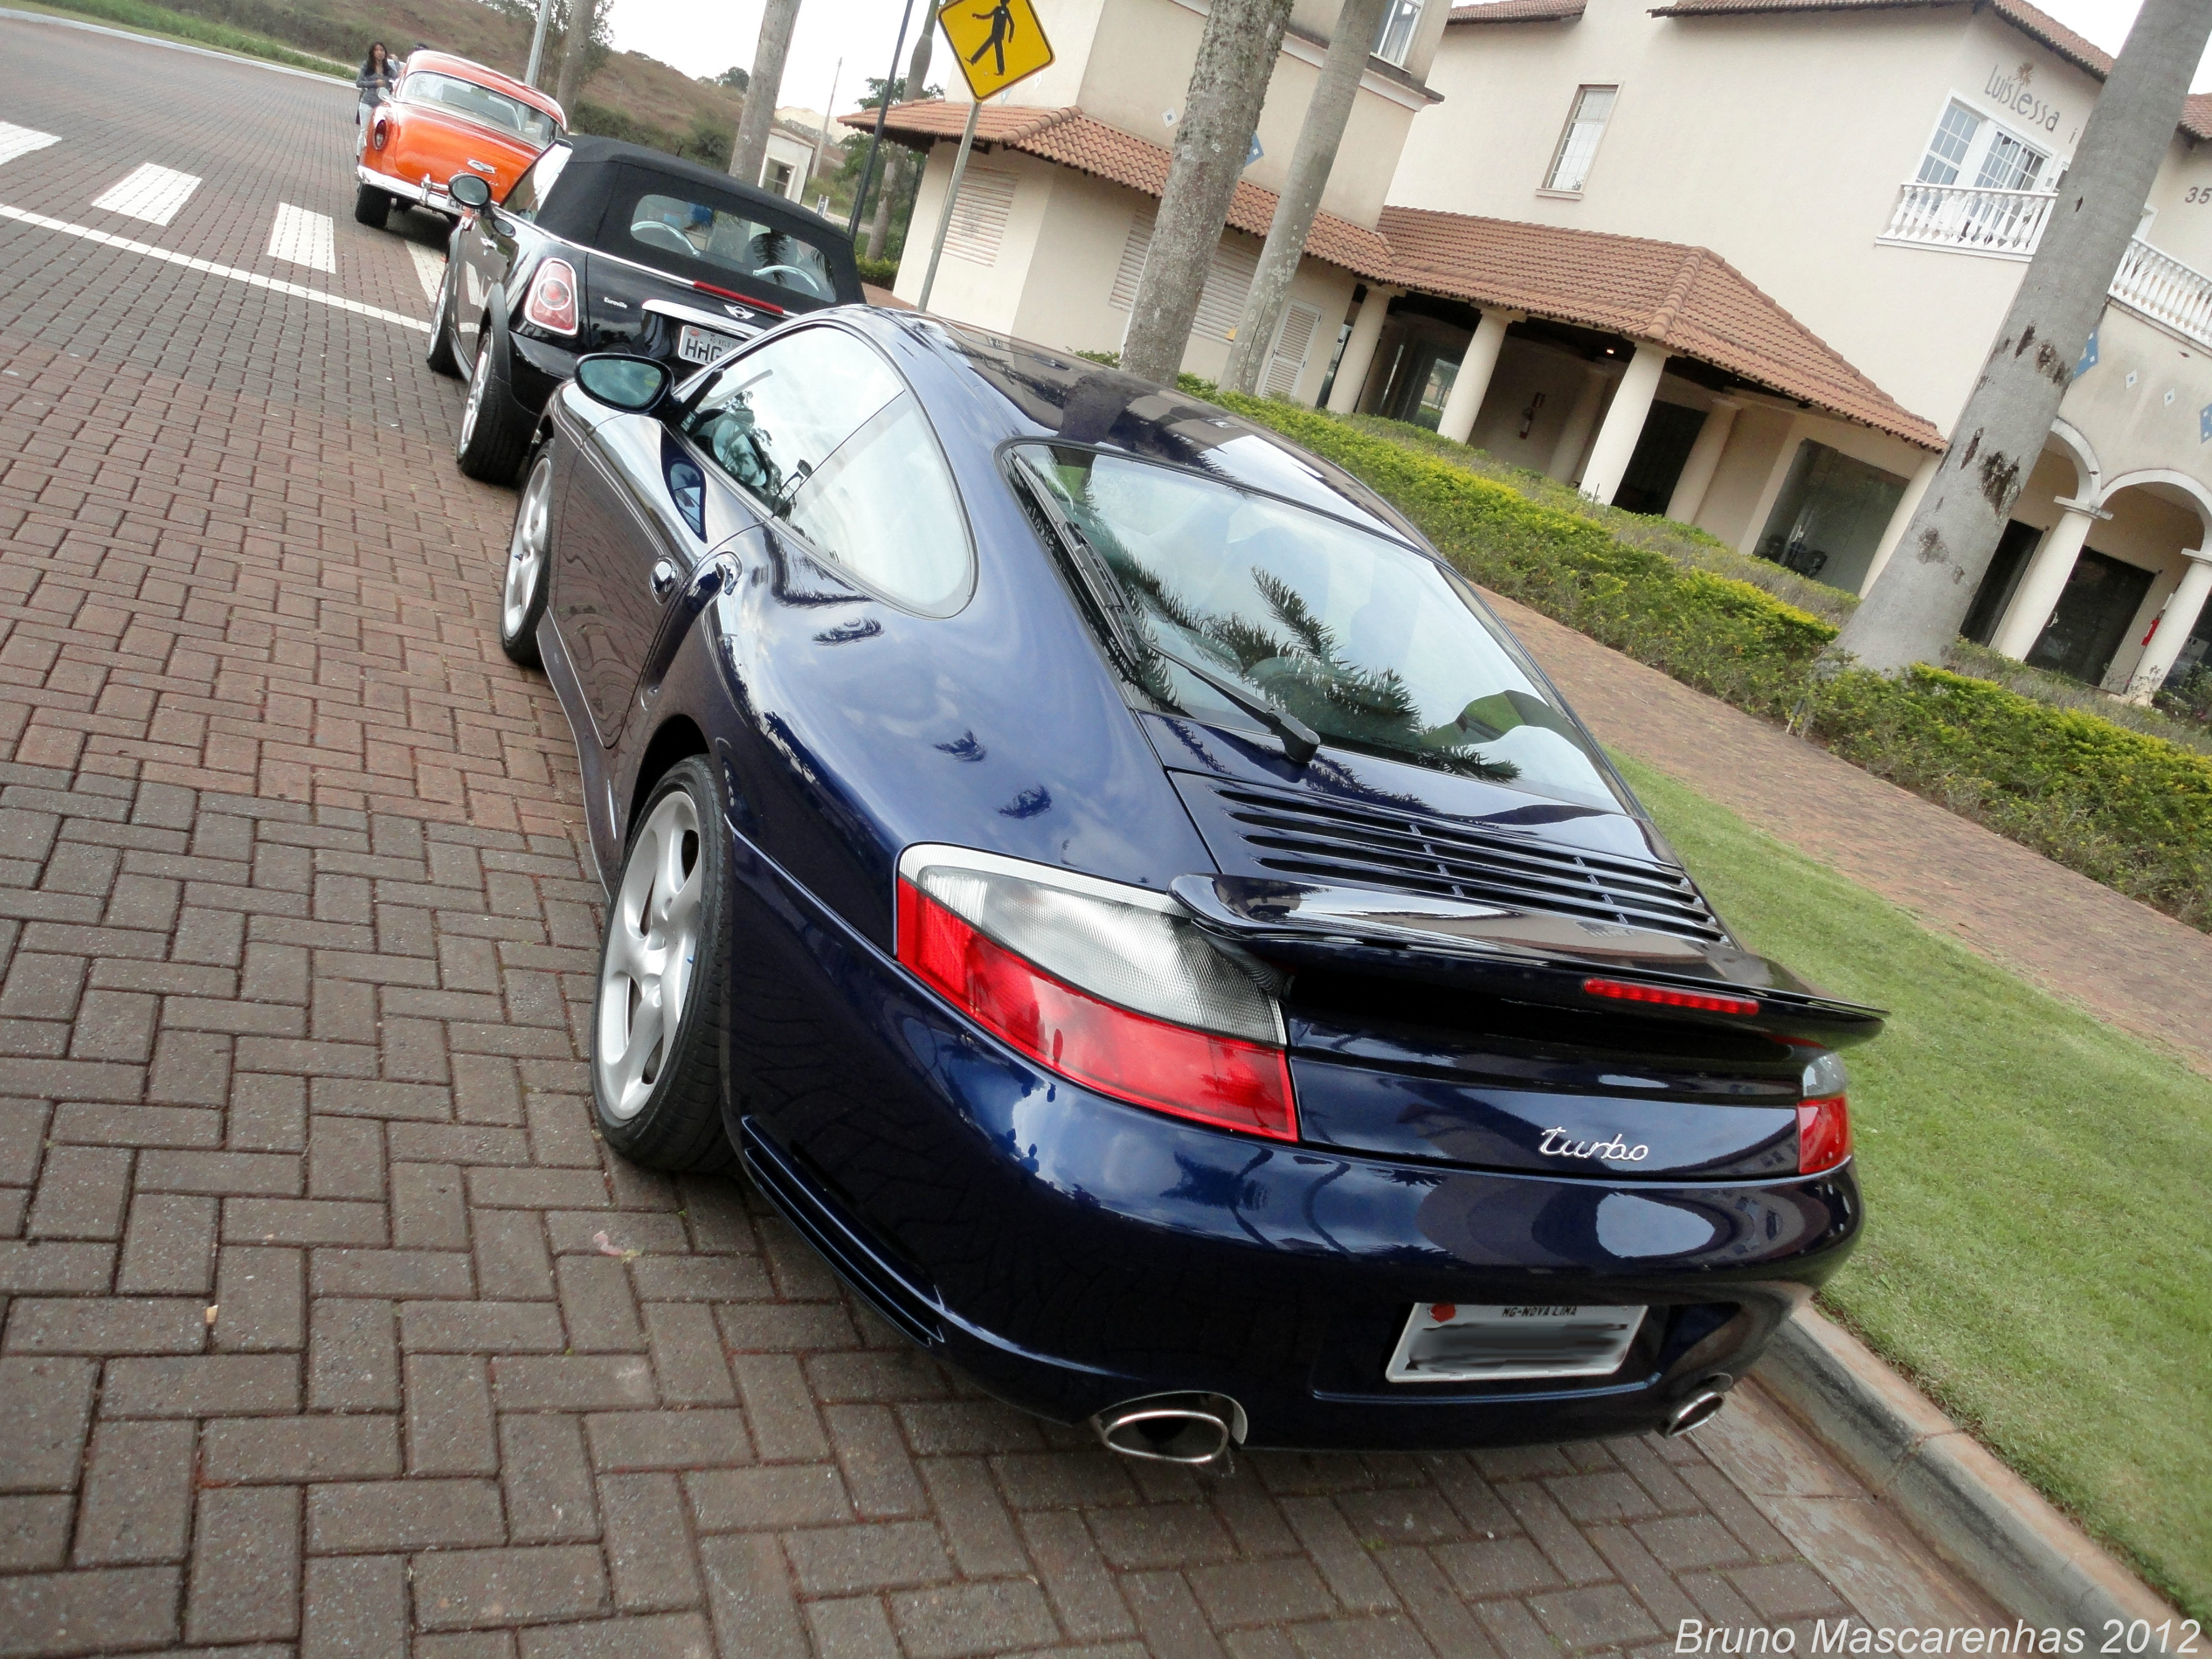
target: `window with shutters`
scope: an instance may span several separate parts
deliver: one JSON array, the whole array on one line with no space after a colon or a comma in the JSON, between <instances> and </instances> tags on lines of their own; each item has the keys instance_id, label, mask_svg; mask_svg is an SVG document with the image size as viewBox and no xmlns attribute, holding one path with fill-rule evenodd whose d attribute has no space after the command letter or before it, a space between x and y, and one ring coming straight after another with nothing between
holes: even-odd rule
<instances>
[{"instance_id":1,"label":"window with shutters","mask_svg":"<svg viewBox=\"0 0 2212 1659\"><path fill-rule=\"evenodd\" d=\"M1200 295L1193 329L1193 334L1224 341L1232 338L1256 270L1257 255L1223 244L1215 248ZM1149 249L1153 227L1152 215L1142 213L1133 216L1110 295L1110 303L1118 309L1131 310Z\"/></svg>"},{"instance_id":2,"label":"window with shutters","mask_svg":"<svg viewBox=\"0 0 2212 1659\"><path fill-rule=\"evenodd\" d=\"M1004 238L1018 183L1015 174L972 167L964 174L945 245L945 252L986 266L994 264Z\"/></svg>"},{"instance_id":3,"label":"window with shutters","mask_svg":"<svg viewBox=\"0 0 2212 1659\"><path fill-rule=\"evenodd\" d=\"M1317 309L1295 301L1287 303L1262 386L1263 394L1287 398L1294 397L1296 386L1304 371L1321 318Z\"/></svg>"}]
</instances>

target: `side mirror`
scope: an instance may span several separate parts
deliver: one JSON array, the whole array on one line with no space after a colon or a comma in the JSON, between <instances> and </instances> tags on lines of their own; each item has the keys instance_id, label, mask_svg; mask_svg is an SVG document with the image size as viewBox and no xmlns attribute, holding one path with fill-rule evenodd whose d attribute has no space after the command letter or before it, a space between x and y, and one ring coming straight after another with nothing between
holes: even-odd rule
<instances>
[{"instance_id":1,"label":"side mirror","mask_svg":"<svg viewBox=\"0 0 2212 1659\"><path fill-rule=\"evenodd\" d=\"M481 210L491 202L491 192L488 183L480 176L473 173L465 173L453 176L448 182L448 195L458 205L474 210Z\"/></svg>"},{"instance_id":2,"label":"side mirror","mask_svg":"<svg viewBox=\"0 0 2212 1659\"><path fill-rule=\"evenodd\" d=\"M674 375L667 365L656 360L619 353L605 353L585 356L576 362L575 380L583 392L595 400L620 410L647 414L660 404L673 384Z\"/></svg>"}]
</instances>

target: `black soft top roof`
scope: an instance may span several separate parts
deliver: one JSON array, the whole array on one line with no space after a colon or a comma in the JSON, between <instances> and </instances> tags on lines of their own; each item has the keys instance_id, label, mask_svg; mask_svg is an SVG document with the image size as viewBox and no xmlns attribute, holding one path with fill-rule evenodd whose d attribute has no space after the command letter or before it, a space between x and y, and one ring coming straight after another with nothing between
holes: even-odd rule
<instances>
[{"instance_id":1,"label":"black soft top roof","mask_svg":"<svg viewBox=\"0 0 2212 1659\"><path fill-rule=\"evenodd\" d=\"M537 221L552 234L589 246L599 229L601 213L616 167L629 164L684 183L696 191L742 205L748 214L766 223L781 223L828 252L841 251L849 258L852 245L844 228L785 198L742 182L726 173L665 152L605 137L571 135L562 140L574 152Z\"/></svg>"}]
</instances>

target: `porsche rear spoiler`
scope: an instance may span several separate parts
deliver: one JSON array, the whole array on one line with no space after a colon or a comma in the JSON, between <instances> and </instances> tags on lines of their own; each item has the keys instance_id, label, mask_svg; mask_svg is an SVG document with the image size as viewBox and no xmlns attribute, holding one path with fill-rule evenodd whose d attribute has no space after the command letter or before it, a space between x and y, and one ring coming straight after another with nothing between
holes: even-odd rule
<instances>
[{"instance_id":1,"label":"porsche rear spoiler","mask_svg":"<svg viewBox=\"0 0 2212 1659\"><path fill-rule=\"evenodd\" d=\"M1572 915L1364 889L1223 875L1192 874L1174 879L1170 889L1203 931L1289 967L1325 966L1455 986L1509 999L1593 1012L1611 1012L1688 1021L1716 1029L1838 1047L1864 1042L1880 1032L1886 1012L1826 997L1771 961L1732 945Z\"/></svg>"}]
</instances>

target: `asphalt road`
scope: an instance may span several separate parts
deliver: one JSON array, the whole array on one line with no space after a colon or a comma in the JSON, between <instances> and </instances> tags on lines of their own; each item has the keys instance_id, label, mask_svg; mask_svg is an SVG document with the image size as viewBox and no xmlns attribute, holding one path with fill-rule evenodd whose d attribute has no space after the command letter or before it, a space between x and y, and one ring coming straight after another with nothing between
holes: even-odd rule
<instances>
[{"instance_id":1,"label":"asphalt road","mask_svg":"<svg viewBox=\"0 0 2212 1659\"><path fill-rule=\"evenodd\" d=\"M581 1057L600 896L584 861L571 738L544 684L498 654L492 610L513 497L460 479L449 457L460 391L420 362L442 225L409 213L377 232L354 224L350 89L144 43L0 19L0 1656L226 1648L267 1659L644 1659L847 1653L1475 1656L1658 1651L1680 1622L1949 1624L1996 1616L1752 1389L1698 1437L1419 1457L1250 1455L1224 1480L1131 1465L983 1399L860 1310L781 1224L732 1182L670 1182L622 1166L590 1134Z\"/></svg>"}]
</instances>

